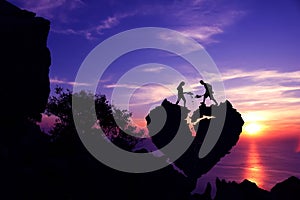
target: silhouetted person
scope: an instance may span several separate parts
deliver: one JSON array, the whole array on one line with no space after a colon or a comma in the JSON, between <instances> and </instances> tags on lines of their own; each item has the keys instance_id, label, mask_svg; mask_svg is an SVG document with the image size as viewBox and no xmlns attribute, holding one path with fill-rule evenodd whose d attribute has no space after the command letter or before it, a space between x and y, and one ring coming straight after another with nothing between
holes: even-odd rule
<instances>
[{"instance_id":1,"label":"silhouetted person","mask_svg":"<svg viewBox=\"0 0 300 200\"><path fill-rule=\"evenodd\" d=\"M184 103L184 107L186 107L186 100L184 96L183 87L185 84L185 83L183 80L178 86L177 88L178 92L178 97L176 103L177 106L179 102L181 99L182 99Z\"/></svg>"},{"instance_id":2,"label":"silhouetted person","mask_svg":"<svg viewBox=\"0 0 300 200\"><path fill-rule=\"evenodd\" d=\"M214 101L214 102L217 106L218 104L213 95L214 91L212 90L212 86L208 83L206 83L202 80L200 80L200 84L201 84L205 87L205 91L204 95L198 96L200 95L196 95L197 98L201 98L199 97L203 96L203 99L202 104L205 104L205 101L207 97L210 97L210 100Z\"/></svg>"}]
</instances>

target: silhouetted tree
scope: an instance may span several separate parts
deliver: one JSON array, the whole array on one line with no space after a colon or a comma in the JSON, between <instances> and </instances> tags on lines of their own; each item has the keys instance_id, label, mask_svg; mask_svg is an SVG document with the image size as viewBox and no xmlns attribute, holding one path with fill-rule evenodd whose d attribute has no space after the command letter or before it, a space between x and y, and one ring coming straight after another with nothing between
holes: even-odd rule
<instances>
[{"instance_id":1,"label":"silhouetted tree","mask_svg":"<svg viewBox=\"0 0 300 200\"><path fill-rule=\"evenodd\" d=\"M100 127L107 138L120 147L127 150L131 150L134 145L138 142L138 138L125 133L128 132L138 136L142 135L144 131L137 130L137 128L131 124L131 118L132 114L126 110L122 110L114 106L110 105L105 95L95 95L82 91L73 95L71 90L67 89L66 90L61 87L55 87L55 94L49 98L49 101L45 112L48 116L53 115L57 117L55 125L49 132L52 137L52 140L63 140L73 138L76 133L76 129L74 124L72 112L76 112L76 115L80 116L80 124L91 131L100 133ZM72 109L72 95L80 105L80 110ZM92 102L96 107L90 106ZM96 118L92 118L93 114Z\"/></svg>"}]
</instances>

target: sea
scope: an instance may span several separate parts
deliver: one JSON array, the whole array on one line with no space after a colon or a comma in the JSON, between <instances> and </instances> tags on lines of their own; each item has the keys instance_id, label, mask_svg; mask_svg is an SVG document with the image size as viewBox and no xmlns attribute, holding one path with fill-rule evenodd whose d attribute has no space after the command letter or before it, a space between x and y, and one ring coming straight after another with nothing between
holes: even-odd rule
<instances>
[{"instance_id":1,"label":"sea","mask_svg":"<svg viewBox=\"0 0 300 200\"><path fill-rule=\"evenodd\" d=\"M236 146L232 148L231 153L227 155L205 175L198 179L197 185L193 193L203 193L208 182L210 182L212 186L212 196L214 196L216 191L215 183L217 176L220 180L233 181L239 183L246 179L256 183L257 186L263 189L270 191L275 184L283 181L291 176L295 176L300 178L300 142L299 137L293 138L278 138L274 139L260 138L246 138L240 139Z\"/></svg>"}]
</instances>

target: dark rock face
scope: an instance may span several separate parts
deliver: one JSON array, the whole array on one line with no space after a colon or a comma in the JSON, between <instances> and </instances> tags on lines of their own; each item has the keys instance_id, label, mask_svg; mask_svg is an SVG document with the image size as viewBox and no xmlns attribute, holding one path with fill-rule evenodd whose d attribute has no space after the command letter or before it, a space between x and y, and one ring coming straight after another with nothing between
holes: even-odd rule
<instances>
[{"instance_id":1,"label":"dark rock face","mask_svg":"<svg viewBox=\"0 0 300 200\"><path fill-rule=\"evenodd\" d=\"M206 189L205 190L203 194L197 194L197 193L192 195L192 199L197 200L197 199L200 200L212 200L211 195L212 191L212 187L210 183L207 183Z\"/></svg>"},{"instance_id":2,"label":"dark rock face","mask_svg":"<svg viewBox=\"0 0 300 200\"><path fill-rule=\"evenodd\" d=\"M0 157L1 163L0 168L1 186L0 199L33 199L33 194L39 194L43 191L45 183L40 173L44 166L41 161L44 159L46 149L48 144L46 136L41 133L40 128L33 122L41 120L41 114L45 109L50 89L49 77L48 77L50 62L50 53L47 47L47 40L50 23L49 21L35 16L35 14L27 11L22 10L7 2L2 0L0 4L0 50L1 76L0 81L1 103L0 128L1 132L0 145Z\"/></svg>"},{"instance_id":3,"label":"dark rock face","mask_svg":"<svg viewBox=\"0 0 300 200\"><path fill-rule=\"evenodd\" d=\"M272 199L276 200L287 199L293 200L300 199L300 179L294 176L291 176L291 177L282 182L281 182L277 184L271 189L271 193Z\"/></svg>"},{"instance_id":4,"label":"dark rock face","mask_svg":"<svg viewBox=\"0 0 300 200\"><path fill-rule=\"evenodd\" d=\"M146 118L150 135L152 131L157 131L155 127L161 126L163 113L167 116L162 129L156 134L152 138L153 143L159 148L160 148L168 144L179 132L184 132L185 137L189 137L192 142L190 146L179 159L175 161L176 166L183 170L186 175L194 182L203 174L207 173L220 159L230 152L230 149L235 146L239 138L244 122L240 114L234 109L229 101L226 102L214 107L215 113L215 118L207 119L201 119L197 127L196 138L193 137L186 121L189 112L187 109L171 103L164 99L161 106L154 109L150 113ZM210 153L205 157L201 159L198 156L200 148L207 133L210 123L219 120L221 113L225 114L224 125L220 137L218 141ZM195 111L192 116L192 121L194 121L201 116L201 113L210 113L212 108L210 107L205 107L201 106L200 109ZM179 126L181 123L181 129Z\"/></svg>"},{"instance_id":5,"label":"dark rock face","mask_svg":"<svg viewBox=\"0 0 300 200\"><path fill-rule=\"evenodd\" d=\"M292 200L298 200L300 197L300 179L293 176L284 181L276 184L271 190L272 191L267 191L260 188L254 183L247 180L245 180L239 184L235 182L226 182L225 180L221 180L217 179L216 181L217 191L216 196L213 200L225 200L229 199L234 200L254 200L252 199L259 200L283 200L287 199Z\"/></svg>"},{"instance_id":6,"label":"dark rock face","mask_svg":"<svg viewBox=\"0 0 300 200\"><path fill-rule=\"evenodd\" d=\"M159 149L171 142L179 131L184 131L188 137L190 132L189 128L185 119L187 118L189 111L185 108L171 103L165 99L162 103L161 106L157 107L150 112L146 117L147 125L150 135L153 133L154 134L151 138L153 142L157 147ZM157 130L160 129L162 130Z\"/></svg>"},{"instance_id":7,"label":"dark rock face","mask_svg":"<svg viewBox=\"0 0 300 200\"><path fill-rule=\"evenodd\" d=\"M227 199L236 200L243 200L241 199L250 200L254 200L252 199L259 200L266 200L270 199L270 197L269 192L259 188L256 184L246 180L239 184L235 182L228 182L228 183L224 180L220 181L222 180L217 179L216 181L217 191L216 196L213 200L223 200Z\"/></svg>"},{"instance_id":8,"label":"dark rock face","mask_svg":"<svg viewBox=\"0 0 300 200\"><path fill-rule=\"evenodd\" d=\"M34 13L22 10L5 1L1 1L0 4L0 51L2 75L0 81L2 98L1 109L1 121L14 121L18 118L25 118L29 117L39 120L41 117L40 113L44 112L50 90L49 77L48 77L50 62L50 53L47 47L47 39L50 26L50 22L49 21L39 17L35 17Z\"/></svg>"},{"instance_id":9,"label":"dark rock face","mask_svg":"<svg viewBox=\"0 0 300 200\"><path fill-rule=\"evenodd\" d=\"M173 104L166 100L164 100L161 105L152 110L146 118L150 135L155 134L152 138L153 143L159 148L161 148L168 144L175 138L177 134L182 134L181 139L192 141L191 144L181 157L174 162L176 166L180 168L186 175L186 179L189 186L185 188L191 192L194 187L195 187L197 179L207 172L216 164L220 161L220 159L230 152L231 148L237 144L244 122L240 114L234 109L229 101L222 103L218 106L210 107L202 106L192 114L192 122L197 120L202 115L208 115L214 110L214 118L200 120L197 126L195 125L196 130L196 135L194 138L192 135L186 119L188 116L189 111L185 108ZM210 123L218 122L218 121L223 115L224 119L224 125L221 130L221 134L216 144L208 155L203 158L199 158L198 156L200 148L208 131ZM208 194L209 189L205 194L200 197L203 199L207 199L211 198ZM175 191L183 190L182 186L178 188L174 187ZM157 127L163 127L159 131ZM168 184L172 185L172 181Z\"/></svg>"}]
</instances>

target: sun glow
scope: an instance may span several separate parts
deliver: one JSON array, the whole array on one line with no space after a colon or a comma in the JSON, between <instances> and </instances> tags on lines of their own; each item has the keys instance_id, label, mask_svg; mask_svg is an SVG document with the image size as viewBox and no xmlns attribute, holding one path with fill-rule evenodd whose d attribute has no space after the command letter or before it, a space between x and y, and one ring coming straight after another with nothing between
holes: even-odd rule
<instances>
[{"instance_id":1,"label":"sun glow","mask_svg":"<svg viewBox=\"0 0 300 200\"><path fill-rule=\"evenodd\" d=\"M253 112L244 113L243 118L245 122L245 123L243 127L243 135L253 137L262 136L263 130L265 130L267 128L266 124L266 120L267 122L269 118L269 114L268 112L260 111L257 111Z\"/></svg>"},{"instance_id":2,"label":"sun glow","mask_svg":"<svg viewBox=\"0 0 300 200\"><path fill-rule=\"evenodd\" d=\"M255 122L251 122L247 124L244 127L244 133L246 133L248 135L255 135L259 134L262 129L262 125L258 124L260 123Z\"/></svg>"}]
</instances>

